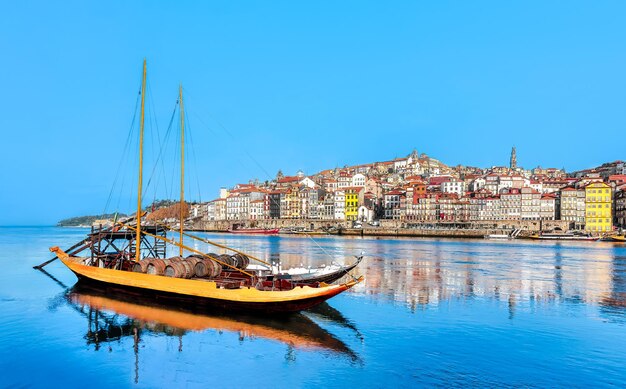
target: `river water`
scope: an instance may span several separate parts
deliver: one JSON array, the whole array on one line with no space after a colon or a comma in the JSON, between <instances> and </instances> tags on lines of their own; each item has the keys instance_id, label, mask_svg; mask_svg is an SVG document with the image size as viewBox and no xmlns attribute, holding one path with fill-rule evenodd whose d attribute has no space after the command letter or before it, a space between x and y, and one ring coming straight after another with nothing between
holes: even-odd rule
<instances>
[{"instance_id":1,"label":"river water","mask_svg":"<svg viewBox=\"0 0 626 389\"><path fill-rule=\"evenodd\" d=\"M46 266L47 275L31 267L50 258L48 246L68 247L83 237L87 230L49 227L0 227L0 329L0 387L13 387L209 387L271 386L276 387L363 387L428 386L499 387L503 386L572 387L626 385L626 245L598 242L589 243L495 242L478 240L390 239L288 236L236 236L221 234L200 234L205 237L289 267L351 262L363 251L366 258L356 271L366 277L363 283L314 310L286 317L197 314L124 296L108 295L75 287L76 277L58 261ZM202 244L188 242L200 250L215 251Z\"/></svg>"}]
</instances>

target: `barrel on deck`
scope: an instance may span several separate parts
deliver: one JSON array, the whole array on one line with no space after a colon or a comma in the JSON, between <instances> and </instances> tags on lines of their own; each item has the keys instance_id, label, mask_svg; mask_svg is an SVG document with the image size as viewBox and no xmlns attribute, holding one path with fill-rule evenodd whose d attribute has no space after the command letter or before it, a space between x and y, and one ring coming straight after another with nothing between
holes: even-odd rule
<instances>
[{"instance_id":1,"label":"barrel on deck","mask_svg":"<svg viewBox=\"0 0 626 389\"><path fill-rule=\"evenodd\" d=\"M215 261L209 258L205 258L197 262L194 267L196 277L204 277L213 278L218 277L222 270L222 265Z\"/></svg>"},{"instance_id":2,"label":"barrel on deck","mask_svg":"<svg viewBox=\"0 0 626 389\"><path fill-rule=\"evenodd\" d=\"M176 261L171 263L165 268L164 273L165 276L179 278L184 278L188 279L194 276L194 268L191 263L191 262L186 259L182 259L184 260Z\"/></svg>"},{"instance_id":3,"label":"barrel on deck","mask_svg":"<svg viewBox=\"0 0 626 389\"><path fill-rule=\"evenodd\" d=\"M147 272L147 268L151 261L155 259L156 258L145 258L133 264L132 271L135 272L145 273Z\"/></svg>"},{"instance_id":4,"label":"barrel on deck","mask_svg":"<svg viewBox=\"0 0 626 389\"><path fill-rule=\"evenodd\" d=\"M183 259L180 257L173 257L166 259L155 259L150 262L147 266L147 273L155 275L164 275L165 269L170 263L178 262Z\"/></svg>"},{"instance_id":5,"label":"barrel on deck","mask_svg":"<svg viewBox=\"0 0 626 389\"><path fill-rule=\"evenodd\" d=\"M226 254L222 254L217 257L217 260L227 265L229 265L233 267L235 267L235 262L233 258L230 255ZM225 270L233 270L229 267L225 267Z\"/></svg>"},{"instance_id":6,"label":"barrel on deck","mask_svg":"<svg viewBox=\"0 0 626 389\"><path fill-rule=\"evenodd\" d=\"M236 253L231 256L233 260L234 266L239 269L246 269L248 266L250 262L249 258L245 255L240 253Z\"/></svg>"}]
</instances>

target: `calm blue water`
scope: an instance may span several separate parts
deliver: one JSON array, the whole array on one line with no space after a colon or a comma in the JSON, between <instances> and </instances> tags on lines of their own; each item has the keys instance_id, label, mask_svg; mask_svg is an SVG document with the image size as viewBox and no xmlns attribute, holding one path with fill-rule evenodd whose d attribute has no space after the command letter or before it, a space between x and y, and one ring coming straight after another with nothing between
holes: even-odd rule
<instances>
[{"instance_id":1,"label":"calm blue water","mask_svg":"<svg viewBox=\"0 0 626 389\"><path fill-rule=\"evenodd\" d=\"M359 270L367 278L363 284L333 299L319 309L285 319L232 316L197 315L88 291L72 289L77 279L58 260L45 268L54 279L31 268L49 258L48 246L69 247L87 232L81 229L1 227L0 232L0 373L0 386L39 387L61 386L118 387L238 387L247 386L298 387L487 386L588 387L626 384L626 245L606 243L580 243L492 242L473 240L315 238L203 235L288 266L316 266L322 263L352 261L355 254L365 251L366 259Z\"/></svg>"}]
</instances>

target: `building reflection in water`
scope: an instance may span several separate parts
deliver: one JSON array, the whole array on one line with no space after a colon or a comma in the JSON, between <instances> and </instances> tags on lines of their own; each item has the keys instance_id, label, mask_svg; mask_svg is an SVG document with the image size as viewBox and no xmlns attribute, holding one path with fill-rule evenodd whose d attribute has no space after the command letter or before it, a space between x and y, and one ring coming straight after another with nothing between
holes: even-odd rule
<instances>
[{"instance_id":1,"label":"building reflection in water","mask_svg":"<svg viewBox=\"0 0 626 389\"><path fill-rule=\"evenodd\" d=\"M622 304L626 298L623 285L626 269L619 254L626 249L623 245L600 242L542 242L520 241L497 242L474 240L392 239L330 237L316 238L282 236L266 237L234 237L226 235L211 235L222 242L281 264L283 268L298 266L321 266L331 262L350 263L361 250L365 251L365 260L355 272L365 275L365 282L349 292L363 294L375 299L383 299L405 304L412 310L435 306L445 301L484 298L504 303L508 306L510 318L515 317L515 310L524 305L534 310L541 304L566 302L599 304L610 301L614 305Z\"/></svg>"}]
</instances>

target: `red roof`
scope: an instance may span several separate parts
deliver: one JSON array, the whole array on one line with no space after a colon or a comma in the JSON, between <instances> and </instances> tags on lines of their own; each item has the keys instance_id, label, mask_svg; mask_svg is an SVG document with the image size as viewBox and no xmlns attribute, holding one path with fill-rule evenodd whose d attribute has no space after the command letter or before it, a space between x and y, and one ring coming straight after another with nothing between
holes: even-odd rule
<instances>
[{"instance_id":1,"label":"red roof","mask_svg":"<svg viewBox=\"0 0 626 389\"><path fill-rule=\"evenodd\" d=\"M300 181L300 177L296 176L287 176L280 179L276 182L281 183L287 183Z\"/></svg>"}]
</instances>

